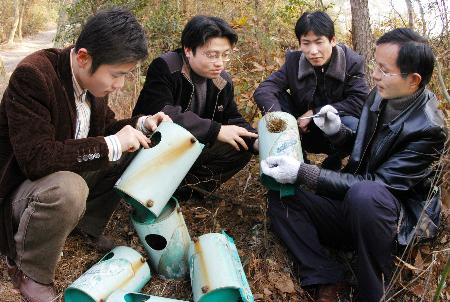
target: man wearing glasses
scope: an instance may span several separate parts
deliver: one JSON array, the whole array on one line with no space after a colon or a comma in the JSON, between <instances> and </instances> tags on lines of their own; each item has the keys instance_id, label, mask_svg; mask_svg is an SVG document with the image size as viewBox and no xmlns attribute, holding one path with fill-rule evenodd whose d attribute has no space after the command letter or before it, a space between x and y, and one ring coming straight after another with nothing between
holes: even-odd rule
<instances>
[{"instance_id":1,"label":"man wearing glasses","mask_svg":"<svg viewBox=\"0 0 450 302\"><path fill-rule=\"evenodd\" d=\"M239 112L235 102L233 84L230 76L225 70L225 65L230 59L232 48L236 43L238 38L233 29L223 19L207 16L196 16L187 23L182 33L181 42L182 48L164 54L154 60L149 66L145 83L135 107L132 115L155 113L161 111L170 116L174 122L182 126L192 133L200 142L206 145L202 153L188 174L183 185L178 191L177 196L182 199L190 198L192 192L191 187L199 188L203 192L212 192L246 165L250 159L251 153L257 145L255 131Z\"/></svg>"},{"instance_id":2,"label":"man wearing glasses","mask_svg":"<svg viewBox=\"0 0 450 302\"><path fill-rule=\"evenodd\" d=\"M328 105L319 110L325 117L314 118L314 122L337 147L350 149L351 153L348 164L340 173L303 163L287 157L271 157L261 164L263 172L282 183L295 183L306 186L298 189L293 200L279 199L275 193L269 196L269 212L274 230L286 244L299 264L299 273L302 286L319 288L317 300L323 302L335 300L344 287L346 267L328 254L325 247L344 249L351 248L357 252L357 276L359 291L356 301L385 301L393 292L389 282L392 275L392 255L395 251L395 243L405 246L414 240L427 239L435 236L439 224L440 208L440 193L434 177L436 172L433 168L444 150L447 132L442 112L438 108L439 102L434 94L425 87L432 77L435 59L431 49L426 40L411 29L402 28L389 31L377 40L375 54L375 63L372 75L376 86L369 95L363 109L356 133L349 130L341 121L336 109Z\"/></svg>"}]
</instances>

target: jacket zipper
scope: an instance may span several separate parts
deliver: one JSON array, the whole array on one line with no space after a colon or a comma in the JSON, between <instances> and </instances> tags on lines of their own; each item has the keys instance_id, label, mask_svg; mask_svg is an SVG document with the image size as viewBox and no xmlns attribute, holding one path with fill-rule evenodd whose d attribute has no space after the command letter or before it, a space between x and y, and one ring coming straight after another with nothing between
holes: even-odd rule
<instances>
[{"instance_id":1,"label":"jacket zipper","mask_svg":"<svg viewBox=\"0 0 450 302\"><path fill-rule=\"evenodd\" d=\"M367 144L362 156L358 165L357 168L353 174L356 175L361 165L365 155L376 132L378 124L379 118L379 114L378 112L375 127L375 129L372 134Z\"/></svg>"},{"instance_id":2,"label":"jacket zipper","mask_svg":"<svg viewBox=\"0 0 450 302\"><path fill-rule=\"evenodd\" d=\"M184 73L182 73L183 77L191 84L192 88L192 89L189 102L185 110L183 111L186 112L188 110L191 104L195 88L194 84L186 77Z\"/></svg>"},{"instance_id":3,"label":"jacket zipper","mask_svg":"<svg viewBox=\"0 0 450 302\"><path fill-rule=\"evenodd\" d=\"M214 118L214 117L216 110L218 102L218 100L219 96L222 91L223 90L219 90L219 92L217 93L215 106L213 112L211 120L215 119Z\"/></svg>"}]
</instances>

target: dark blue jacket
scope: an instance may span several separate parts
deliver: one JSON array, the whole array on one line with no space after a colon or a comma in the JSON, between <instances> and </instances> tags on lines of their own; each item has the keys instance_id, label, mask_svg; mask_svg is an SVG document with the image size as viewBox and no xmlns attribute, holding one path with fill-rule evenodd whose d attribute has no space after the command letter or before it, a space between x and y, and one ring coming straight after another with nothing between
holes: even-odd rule
<instances>
[{"instance_id":1,"label":"dark blue jacket","mask_svg":"<svg viewBox=\"0 0 450 302\"><path fill-rule=\"evenodd\" d=\"M332 104L338 111L343 111L349 115L359 118L364 101L366 98L369 90L365 79L364 66L364 61L362 57L344 45L336 45L333 49L331 58L323 80L323 87L317 87L317 78L313 67L309 62L301 51L287 52L285 63L280 69L259 85L254 94L254 98L260 110L264 113L274 111L286 111L297 117L311 109L315 112L319 111L321 107L327 104ZM287 90L291 96L291 101L290 108L286 110L280 102ZM314 95L317 89L321 89L322 94L325 99L320 100L320 104L314 104Z\"/></svg>"}]
</instances>

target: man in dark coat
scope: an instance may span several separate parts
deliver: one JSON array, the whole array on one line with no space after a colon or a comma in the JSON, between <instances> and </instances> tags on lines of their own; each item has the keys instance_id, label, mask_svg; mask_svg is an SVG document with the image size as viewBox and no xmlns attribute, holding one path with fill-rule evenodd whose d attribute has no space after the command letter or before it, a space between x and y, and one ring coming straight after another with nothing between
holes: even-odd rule
<instances>
[{"instance_id":1,"label":"man in dark coat","mask_svg":"<svg viewBox=\"0 0 450 302\"><path fill-rule=\"evenodd\" d=\"M93 243L103 250L111 248L113 243L101 234L120 198L111 190L131 157L126 155L142 147L148 148L149 140L146 135L155 129L161 121L171 119L162 113L117 121L107 103L108 94L123 87L125 77L147 54L147 43L143 29L129 12L121 9L111 9L97 14L89 19L80 34L74 47L42 50L28 56L17 66L4 93L0 108L0 242L1 253L7 256L8 272L14 285L28 301L45 302L52 301L57 297L52 284L55 273L55 269L67 236L76 227Z\"/></svg>"},{"instance_id":2,"label":"man in dark coat","mask_svg":"<svg viewBox=\"0 0 450 302\"><path fill-rule=\"evenodd\" d=\"M225 66L231 57L232 48L237 41L237 36L233 29L223 20L219 18L206 16L196 16L189 21L183 30L181 40L182 48L164 54L154 60L149 66L145 83L132 114L151 114L161 111L170 116L174 122L182 126L192 133L200 142L206 145L202 153L187 175L179 197L184 198L190 196L190 184L207 191L212 191L244 167L251 157L251 151L254 151L256 135L254 130L239 112L235 102L233 84L230 76L225 70Z\"/></svg>"},{"instance_id":3,"label":"man in dark coat","mask_svg":"<svg viewBox=\"0 0 450 302\"><path fill-rule=\"evenodd\" d=\"M298 119L299 130L301 135L303 151L314 153L325 153L329 155L322 164L324 168L336 170L341 168L341 157L346 155L334 149L330 142L308 117L320 111L323 106L331 103L340 112L342 122L352 130L356 130L363 104L368 92L368 87L365 80L364 65L363 58L341 43L337 46L333 22L326 13L318 11L312 13L306 12L299 19L295 27L295 33L300 45L300 51L287 52L285 63L280 69L259 85L254 94L254 98L259 108L263 114L274 111L283 111L291 114Z\"/></svg>"},{"instance_id":4,"label":"man in dark coat","mask_svg":"<svg viewBox=\"0 0 450 302\"><path fill-rule=\"evenodd\" d=\"M298 183L312 190L298 189L294 198L290 200L277 198L277 194L270 193L269 211L274 230L286 244L298 262L301 284L306 287L319 286L318 302L334 301L343 286L345 267L330 257L325 247L342 248L352 247L357 253L359 293L356 301L381 301L391 294L389 284L392 271L392 255L396 241L403 246L415 239L431 238L436 234L440 213L440 192L433 182L434 173L433 166L443 152L447 134L446 126L435 95L425 87L431 78L435 60L431 49L424 38L410 29L396 29L383 35L376 43L374 69L372 76L376 84L365 103L357 131L353 132L344 125L332 105L324 106L319 112L325 116L314 119L315 124L338 146L352 150L348 164L342 172L326 170L285 157L270 157L262 166L263 173L273 177L282 183Z\"/></svg>"}]
</instances>

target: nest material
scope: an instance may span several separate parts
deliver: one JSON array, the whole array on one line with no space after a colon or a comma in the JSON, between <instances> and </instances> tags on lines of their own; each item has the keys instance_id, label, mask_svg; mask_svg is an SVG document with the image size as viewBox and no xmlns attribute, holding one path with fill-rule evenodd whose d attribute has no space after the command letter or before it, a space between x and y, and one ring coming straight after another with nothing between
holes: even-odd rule
<instances>
[{"instance_id":1,"label":"nest material","mask_svg":"<svg viewBox=\"0 0 450 302\"><path fill-rule=\"evenodd\" d=\"M268 131L272 133L278 133L283 131L287 128L287 124L286 121L278 117L272 117L268 116L266 120L266 123Z\"/></svg>"}]
</instances>

